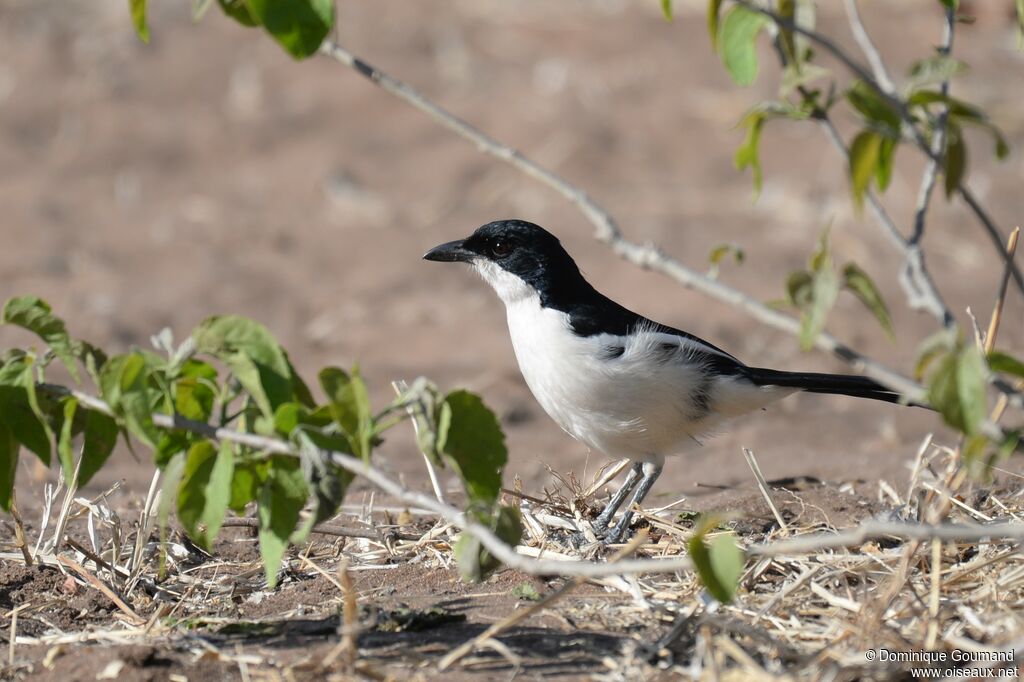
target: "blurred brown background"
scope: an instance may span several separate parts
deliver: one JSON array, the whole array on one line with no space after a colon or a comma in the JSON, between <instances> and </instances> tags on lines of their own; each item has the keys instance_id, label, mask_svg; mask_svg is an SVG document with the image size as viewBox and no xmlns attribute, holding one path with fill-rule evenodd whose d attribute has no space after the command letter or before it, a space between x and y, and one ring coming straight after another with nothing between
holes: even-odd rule
<instances>
[{"instance_id":1,"label":"blurred brown background","mask_svg":"<svg viewBox=\"0 0 1024 682\"><path fill-rule=\"evenodd\" d=\"M205 316L226 311L253 316L275 332L307 379L322 365L360 363L377 405L391 399L389 380L427 374L445 387L465 386L482 393L506 423L514 472L531 491L551 481L543 464L589 478L605 459L564 436L537 407L520 378L507 336L502 306L469 271L422 262L423 251L496 218L521 217L553 229L603 292L657 320L695 332L756 365L841 371L843 366L725 307L618 260L590 237L590 224L555 194L489 158L345 68L321 57L295 64L266 35L232 24L214 6L200 25L192 25L187 1L151 3L152 44L135 39L124 0L2 0L0 12L0 297L32 292L49 300L73 333L120 352L168 326L180 340ZM744 134L733 126L749 105L774 95L777 74L765 44L759 81L749 90L734 86L709 47L702 2L677 3L676 21L664 22L656 0L393 1L345 0L338 4L338 39L357 55L414 86L448 109L578 184L613 212L633 240L654 242L692 266L704 269L712 246L733 241L747 251L744 266L724 265L721 278L764 300L780 297L786 273L803 265L821 228L832 222L837 262L856 260L878 281L894 313L900 343L888 344L877 325L849 295L842 295L827 328L852 344L909 373L919 341L934 329L933 319L907 311L895 277L900 260L869 215L855 216L839 157L812 123L771 123L764 134L765 185L755 204L749 175L734 171L731 155ZM695 484L747 484L750 478L739 447L753 447L768 478L809 474L835 480L900 478L924 433L938 428L938 419L922 411L846 399L796 396L762 416L754 416L665 471L654 501L705 492ZM1009 161L996 163L987 136L970 134L971 185L1005 231L1024 217L1024 52L1018 51L1008 2L973 2L977 23L959 27L954 52L973 68L952 93L987 109L1015 147ZM938 191L925 237L932 271L962 322L966 305L986 321L1001 268L981 228L958 202L947 203ZM941 20L937 2L862 2L864 17L897 77L939 41ZM904 230L909 230L922 162L904 148L886 202ZM387 465L424 487L420 458L403 425L384 446ZM133 491L143 493L152 471L121 452L103 480L124 475ZM1024 345L1021 296L1012 294L999 345L1020 351ZM823 2L819 27L853 49L840 3ZM28 342L28 336L4 329L0 345ZM31 481L26 457L18 489ZM839 118L848 140L853 121Z\"/></svg>"}]
</instances>

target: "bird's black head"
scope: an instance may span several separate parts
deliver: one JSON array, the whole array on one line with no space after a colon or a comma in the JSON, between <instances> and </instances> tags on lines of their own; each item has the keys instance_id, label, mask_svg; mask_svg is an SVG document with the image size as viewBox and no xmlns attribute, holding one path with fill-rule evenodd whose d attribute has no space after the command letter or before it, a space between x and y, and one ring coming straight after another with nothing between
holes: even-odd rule
<instances>
[{"instance_id":1,"label":"bird's black head","mask_svg":"<svg viewBox=\"0 0 1024 682\"><path fill-rule=\"evenodd\" d=\"M507 302L510 284L502 273L509 273L528 285L540 295L543 300L555 295L569 293L581 285L587 286L574 262L555 236L536 224L520 220L502 220L483 225L467 238L439 245L423 256L427 260L449 262L465 262L473 265Z\"/></svg>"}]
</instances>

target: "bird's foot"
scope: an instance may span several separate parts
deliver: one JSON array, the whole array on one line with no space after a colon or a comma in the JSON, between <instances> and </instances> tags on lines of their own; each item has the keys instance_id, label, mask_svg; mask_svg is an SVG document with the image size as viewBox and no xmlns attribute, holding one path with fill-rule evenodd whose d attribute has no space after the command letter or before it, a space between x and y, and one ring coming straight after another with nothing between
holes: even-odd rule
<instances>
[{"instance_id":1,"label":"bird's foot","mask_svg":"<svg viewBox=\"0 0 1024 682\"><path fill-rule=\"evenodd\" d=\"M632 535L632 532L620 522L615 526L610 528L605 525L598 525L596 523L593 527L593 535L596 539L596 541L604 545L611 545L618 544ZM585 546L591 542L583 531L578 531L567 536L567 542L573 549L579 549Z\"/></svg>"}]
</instances>

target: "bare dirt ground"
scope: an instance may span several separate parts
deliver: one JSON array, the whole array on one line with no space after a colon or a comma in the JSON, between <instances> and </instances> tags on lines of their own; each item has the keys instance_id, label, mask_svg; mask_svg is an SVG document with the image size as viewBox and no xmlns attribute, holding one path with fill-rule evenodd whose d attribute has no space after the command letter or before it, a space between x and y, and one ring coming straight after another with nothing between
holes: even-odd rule
<instances>
[{"instance_id":1,"label":"bare dirt ground","mask_svg":"<svg viewBox=\"0 0 1024 682\"><path fill-rule=\"evenodd\" d=\"M557 196L476 151L348 70L322 59L294 64L267 37L241 29L211 11L202 25L191 25L186 3L153 4L153 43L144 47L132 35L123 1L0 0L0 295L39 294L64 316L72 333L115 351L143 345L164 326L182 338L207 315L230 312L253 316L276 333L305 377L327 364L360 365L378 404L390 399L389 381L426 374L443 386L478 390L503 418L511 453L508 480L518 475L527 493L552 485L547 466L589 480L606 460L567 438L541 412L518 375L498 301L468 273L419 261L424 250L499 217L525 217L555 231L602 291L651 317L693 331L758 366L842 371L838 361L799 351L795 340L620 261L591 239L589 225ZM716 243L733 242L745 248L746 264L723 266L722 278L764 300L780 298L786 273L803 265L821 228L831 223L837 259L859 262L877 280L893 310L900 343L891 345L853 299L841 297L828 329L855 346L906 372L934 322L905 308L896 277L900 260L878 228L851 208L842 166L813 125L771 124L764 138L765 186L756 204L748 179L732 167L732 153L743 134L732 126L751 104L774 93L775 73L767 49L759 84L743 91L732 85L708 45L701 3L681 3L674 23L661 20L657 2L438 0L403 4L340 2L337 38L357 54L578 184L612 211L632 239L649 240L698 268ZM935 417L922 411L838 398L796 396L669 465L649 501L655 507L686 497L689 509L750 508L752 519L769 519L739 448L752 447L768 479L820 479L796 492L833 525L849 525L874 511L882 480L901 486L923 435L954 444ZM335 646L339 596L333 584L301 564L257 609L240 597L215 598L185 639L164 636L121 646L67 645L44 666L49 646L17 647L19 665L5 673L43 679L93 679L112 660L126 661L120 679L244 679L252 637L217 630L216 619L288 619L259 636L252 670L297 671ZM431 676L438 656L517 607L509 589L526 578L506 573L480 586L462 585L452 571L411 565L355 573L362 601L382 610L438 608L466 619L432 624L418 633L373 631L360 644L383 671ZM971 65L973 77L953 91L989 111L1015 148L1008 162L995 163L986 137L971 135L971 183L1004 230L1023 220L1024 61L1004 12L979 1L977 23L960 28L955 52ZM598 673L625 647L659 635L666 625L649 616L627 624L546 614L529 622L505 642L524 659L526 675ZM936 200L926 237L932 270L961 320L968 305L986 319L999 274L990 246L962 205ZM47 568L0 565L0 607L54 602L21 622L18 634L87 630L119 617L109 600ZM939 40L937 3L919 1L866 7L867 22L897 74ZM123 480L108 502L128 518L145 495L153 470L124 451L84 491L92 496ZM922 163L903 151L886 201L904 229L909 228ZM381 450L381 461L413 487L428 488L411 436L395 432ZM46 476L23 458L16 487L32 531ZM999 344L1016 352L1024 347L1023 302L1011 296ZM821 11L821 27L852 46L838 5ZM630 598L590 587L571 602L586 617L588 603ZM500 655L490 654L473 675L512 674ZM217 559L246 546L243 530L218 541ZM0 329L0 347L30 342L17 332ZM236 658L195 655L204 640ZM369 497L358 485L349 498L357 507ZM340 548L324 545L313 556L330 557ZM140 603L137 613L150 618L157 607Z\"/></svg>"}]
</instances>

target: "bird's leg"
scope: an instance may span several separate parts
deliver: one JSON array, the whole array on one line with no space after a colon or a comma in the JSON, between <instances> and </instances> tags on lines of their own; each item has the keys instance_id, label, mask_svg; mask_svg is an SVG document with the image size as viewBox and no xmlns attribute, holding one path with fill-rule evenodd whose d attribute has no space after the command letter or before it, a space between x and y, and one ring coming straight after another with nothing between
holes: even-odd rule
<instances>
[{"instance_id":1,"label":"bird's leg","mask_svg":"<svg viewBox=\"0 0 1024 682\"><path fill-rule=\"evenodd\" d=\"M626 510L614 528L610 530L603 540L605 544L617 544L622 540L630 525L633 514L633 507L641 503L662 472L663 465L659 463L647 462L642 464L643 477L640 481Z\"/></svg>"},{"instance_id":2,"label":"bird's leg","mask_svg":"<svg viewBox=\"0 0 1024 682\"><path fill-rule=\"evenodd\" d=\"M612 518L642 476L642 463L638 462L631 467L623 484L615 493L609 502L592 524L596 535L601 535L607 530ZM587 541L583 531L577 531L568 538L568 542L574 547L580 547Z\"/></svg>"},{"instance_id":3,"label":"bird's leg","mask_svg":"<svg viewBox=\"0 0 1024 682\"><path fill-rule=\"evenodd\" d=\"M630 469L623 484L616 492L606 506L595 520L593 524L595 531L602 532L608 528L614 515L618 510L626 498L633 489L642 475L642 462L636 462Z\"/></svg>"}]
</instances>

